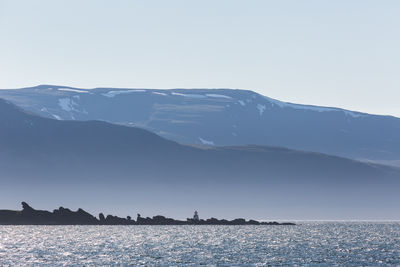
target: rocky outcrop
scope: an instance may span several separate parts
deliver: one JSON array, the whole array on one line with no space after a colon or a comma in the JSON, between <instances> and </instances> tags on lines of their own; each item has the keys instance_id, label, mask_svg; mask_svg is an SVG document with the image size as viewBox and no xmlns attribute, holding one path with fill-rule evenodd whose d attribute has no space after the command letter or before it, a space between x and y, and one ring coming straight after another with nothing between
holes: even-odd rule
<instances>
[{"instance_id":1,"label":"rocky outcrop","mask_svg":"<svg viewBox=\"0 0 400 267\"><path fill-rule=\"evenodd\" d=\"M156 216L143 218L138 214L136 221L131 219L131 217L123 218L111 215L104 216L104 214L100 213L98 218L81 209L74 211L61 207L52 212L34 209L25 202L22 202L22 211L4 210L0 210L0 225L294 225L294 223L262 222L251 220L247 221L241 218L229 221L224 219L220 220L213 218L202 220L196 220L188 218L186 221L172 219L159 215Z\"/></svg>"},{"instance_id":2,"label":"rocky outcrop","mask_svg":"<svg viewBox=\"0 0 400 267\"><path fill-rule=\"evenodd\" d=\"M99 220L95 217L83 210L79 209L75 212L65 208L61 207L57 209L52 212L41 210L36 210L29 206L26 202L22 202L22 211L0 210L0 224L28 224L39 225L43 224L56 225L74 225L78 224L83 225L91 225L98 224Z\"/></svg>"}]
</instances>

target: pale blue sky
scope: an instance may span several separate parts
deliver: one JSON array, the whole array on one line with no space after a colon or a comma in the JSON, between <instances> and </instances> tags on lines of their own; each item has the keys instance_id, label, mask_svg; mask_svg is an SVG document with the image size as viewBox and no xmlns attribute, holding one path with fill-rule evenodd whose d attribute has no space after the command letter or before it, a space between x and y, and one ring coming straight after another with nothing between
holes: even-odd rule
<instances>
[{"instance_id":1,"label":"pale blue sky","mask_svg":"<svg viewBox=\"0 0 400 267\"><path fill-rule=\"evenodd\" d=\"M51 0L0 0L0 88L14 88L44 84L54 84L88 88L104 86L110 87L163 88L235 88L250 89L271 97L291 102L341 107L365 112L400 116L400 1L392 0L320 0L310 1L262 0L258 1L208 0L195 1L185 0L135 1L67 0L63 1Z\"/></svg>"}]
</instances>

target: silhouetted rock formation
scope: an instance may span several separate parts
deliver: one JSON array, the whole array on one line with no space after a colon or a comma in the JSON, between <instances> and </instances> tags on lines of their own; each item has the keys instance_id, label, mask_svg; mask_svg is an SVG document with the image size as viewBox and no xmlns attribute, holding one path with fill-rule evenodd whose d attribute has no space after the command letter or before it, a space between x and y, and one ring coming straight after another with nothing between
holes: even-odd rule
<instances>
[{"instance_id":1,"label":"silhouetted rock formation","mask_svg":"<svg viewBox=\"0 0 400 267\"><path fill-rule=\"evenodd\" d=\"M189 218L185 221L169 218L159 215L156 216L143 218L138 214L136 221L131 219L131 217L123 218L111 215L105 217L103 213L99 213L99 219L88 213L82 209L75 211L61 207L52 212L41 210L36 210L29 206L26 202L21 202L23 208L21 211L5 210L0 210L0 225L296 225L293 223L262 222L251 220L247 221L241 218L229 221L230 220L219 220L215 218L205 219L207 220Z\"/></svg>"},{"instance_id":2,"label":"silhouetted rock formation","mask_svg":"<svg viewBox=\"0 0 400 267\"><path fill-rule=\"evenodd\" d=\"M26 202L22 202L23 211L0 210L0 224L39 224L70 225L74 225L78 224L87 225L99 224L99 220L90 214L79 208L76 212L61 207L57 209L52 212L40 210L36 210L29 206Z\"/></svg>"}]
</instances>

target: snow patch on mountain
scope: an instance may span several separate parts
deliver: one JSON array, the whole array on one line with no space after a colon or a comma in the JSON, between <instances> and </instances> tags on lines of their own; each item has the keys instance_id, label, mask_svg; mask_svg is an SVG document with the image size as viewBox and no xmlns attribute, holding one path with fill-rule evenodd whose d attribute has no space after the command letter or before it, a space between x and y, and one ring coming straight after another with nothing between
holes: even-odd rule
<instances>
[{"instance_id":1,"label":"snow patch on mountain","mask_svg":"<svg viewBox=\"0 0 400 267\"><path fill-rule=\"evenodd\" d=\"M352 117L354 118L363 117L367 115L365 114L364 114L356 112L349 111L345 110L340 110L342 111L347 115Z\"/></svg>"},{"instance_id":2,"label":"snow patch on mountain","mask_svg":"<svg viewBox=\"0 0 400 267\"><path fill-rule=\"evenodd\" d=\"M158 95L167 96L167 94L166 93L158 92L151 92L154 94Z\"/></svg>"},{"instance_id":3,"label":"snow patch on mountain","mask_svg":"<svg viewBox=\"0 0 400 267\"><path fill-rule=\"evenodd\" d=\"M66 88L58 88L58 91L65 91L79 93L89 93L89 91L80 90L76 89Z\"/></svg>"},{"instance_id":4,"label":"snow patch on mountain","mask_svg":"<svg viewBox=\"0 0 400 267\"><path fill-rule=\"evenodd\" d=\"M206 140L200 137L199 138L200 142L204 145L214 145L214 142L212 141Z\"/></svg>"},{"instance_id":5,"label":"snow patch on mountain","mask_svg":"<svg viewBox=\"0 0 400 267\"><path fill-rule=\"evenodd\" d=\"M206 98L206 96L198 94L187 94L172 92L171 95L181 96L189 98L195 98L197 99L202 98Z\"/></svg>"},{"instance_id":6,"label":"snow patch on mountain","mask_svg":"<svg viewBox=\"0 0 400 267\"><path fill-rule=\"evenodd\" d=\"M60 120L61 120L63 119L59 116L51 113L49 114L52 115L55 119Z\"/></svg>"},{"instance_id":7,"label":"snow patch on mountain","mask_svg":"<svg viewBox=\"0 0 400 267\"><path fill-rule=\"evenodd\" d=\"M51 111L50 113L46 107L42 107L40 110L41 112L45 112L50 115L54 118L58 120L62 120L63 119L59 116L51 113Z\"/></svg>"},{"instance_id":8,"label":"snow patch on mountain","mask_svg":"<svg viewBox=\"0 0 400 267\"><path fill-rule=\"evenodd\" d=\"M257 104L257 108L259 111L260 117L262 115L266 108L266 106L265 105Z\"/></svg>"},{"instance_id":9,"label":"snow patch on mountain","mask_svg":"<svg viewBox=\"0 0 400 267\"><path fill-rule=\"evenodd\" d=\"M76 107L80 106L71 98L60 98L58 101L59 106L65 111L70 112L72 111L82 113L87 114L89 113L85 110L80 110L76 108ZM75 119L73 115L74 114L70 114L71 118L74 119ZM52 113L51 115L53 115Z\"/></svg>"},{"instance_id":10,"label":"snow patch on mountain","mask_svg":"<svg viewBox=\"0 0 400 267\"><path fill-rule=\"evenodd\" d=\"M337 111L343 112L347 115L352 117L355 118L366 116L366 114L345 110L338 108L323 107L307 105L295 104L287 102L284 102L267 97L263 96L266 99L272 104L277 106L281 108L290 108L304 110L310 110L320 112L332 112L334 111L339 112Z\"/></svg>"},{"instance_id":11,"label":"snow patch on mountain","mask_svg":"<svg viewBox=\"0 0 400 267\"><path fill-rule=\"evenodd\" d=\"M136 89L132 90L122 90L110 91L106 93L101 94L106 97L112 98L116 96L116 95L132 93L139 92L146 92L146 90L143 90Z\"/></svg>"},{"instance_id":12,"label":"snow patch on mountain","mask_svg":"<svg viewBox=\"0 0 400 267\"><path fill-rule=\"evenodd\" d=\"M62 98L57 101L59 101L59 105L63 110L67 111L67 112L75 110L74 109L74 104L75 106L77 105L74 101L69 98Z\"/></svg>"},{"instance_id":13,"label":"snow patch on mountain","mask_svg":"<svg viewBox=\"0 0 400 267\"><path fill-rule=\"evenodd\" d=\"M232 97L224 95L218 94L206 94L207 97L219 98L232 99Z\"/></svg>"},{"instance_id":14,"label":"snow patch on mountain","mask_svg":"<svg viewBox=\"0 0 400 267\"><path fill-rule=\"evenodd\" d=\"M246 104L244 101L240 100L238 102L240 105L245 106Z\"/></svg>"}]
</instances>

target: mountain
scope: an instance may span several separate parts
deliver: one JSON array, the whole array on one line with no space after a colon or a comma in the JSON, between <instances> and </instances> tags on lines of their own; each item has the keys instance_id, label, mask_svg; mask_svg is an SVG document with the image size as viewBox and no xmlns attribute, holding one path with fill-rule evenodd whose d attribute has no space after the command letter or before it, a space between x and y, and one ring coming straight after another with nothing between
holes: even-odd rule
<instances>
[{"instance_id":1,"label":"mountain","mask_svg":"<svg viewBox=\"0 0 400 267\"><path fill-rule=\"evenodd\" d=\"M201 144L223 146L260 145L286 147L293 149L317 152L357 159L384 162L390 161L395 162L400 160L400 119L389 116L380 116L334 108L301 105L283 102L266 97L251 91L222 89L183 89L161 90L100 88L90 90L50 85L42 85L36 87L6 90L0 90L0 97L11 101L24 109L45 117L61 120L98 120L130 126L137 126L151 131L165 138L184 144Z\"/></svg>"},{"instance_id":2,"label":"mountain","mask_svg":"<svg viewBox=\"0 0 400 267\"><path fill-rule=\"evenodd\" d=\"M79 205L96 215L100 210L110 214L119 206L121 216L135 213L164 214L179 218L186 218L197 208L203 216L234 218L240 216L261 219L350 219L400 219L398 211L400 176L400 170L386 166L364 163L340 157L276 147L258 146L224 147L183 145L163 138L146 130L98 121L67 121L44 118L23 110L6 100L0 100L0 203L10 208L21 199L48 209L55 205L67 205L75 210Z\"/></svg>"}]
</instances>

